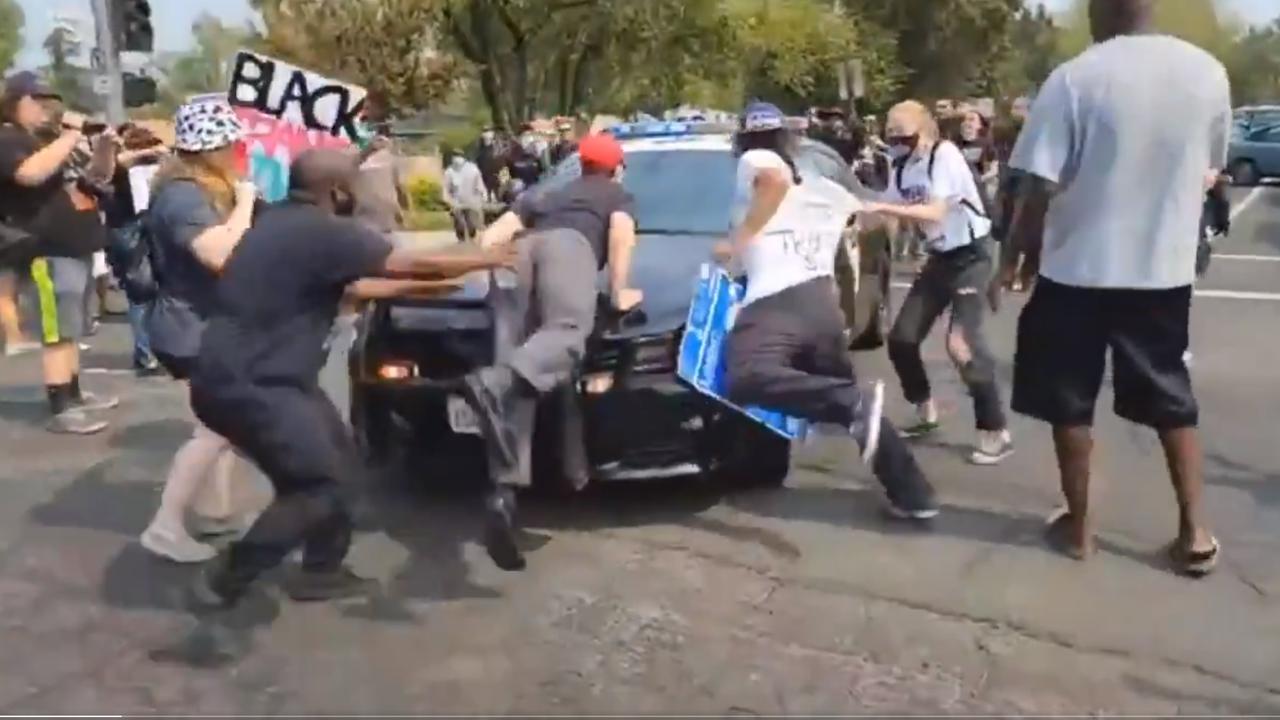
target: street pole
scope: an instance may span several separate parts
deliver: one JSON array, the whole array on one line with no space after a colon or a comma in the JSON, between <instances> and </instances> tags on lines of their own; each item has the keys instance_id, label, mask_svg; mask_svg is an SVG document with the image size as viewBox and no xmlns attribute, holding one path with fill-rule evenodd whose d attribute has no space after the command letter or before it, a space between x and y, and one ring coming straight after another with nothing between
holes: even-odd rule
<instances>
[{"instance_id":1,"label":"street pole","mask_svg":"<svg viewBox=\"0 0 1280 720\"><path fill-rule=\"evenodd\" d=\"M97 74L96 84L101 82L106 91L102 94L105 98L107 121L115 127L127 120L124 103L123 90L123 78L113 25L113 20L109 0L92 0L92 8L94 19L97 50L94 70Z\"/></svg>"}]
</instances>

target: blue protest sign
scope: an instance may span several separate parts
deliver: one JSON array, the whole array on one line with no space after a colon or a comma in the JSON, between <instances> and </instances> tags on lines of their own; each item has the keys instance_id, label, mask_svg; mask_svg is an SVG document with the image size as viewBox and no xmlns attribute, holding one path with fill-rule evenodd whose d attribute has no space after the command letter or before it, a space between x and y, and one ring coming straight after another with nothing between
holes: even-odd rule
<instances>
[{"instance_id":1,"label":"blue protest sign","mask_svg":"<svg viewBox=\"0 0 1280 720\"><path fill-rule=\"evenodd\" d=\"M743 298L744 288L721 269L705 263L700 272L679 352L677 375L697 390L726 406L751 418L778 434L789 439L802 439L807 431L807 423L800 419L758 408L741 408L724 398L725 342Z\"/></svg>"}]
</instances>

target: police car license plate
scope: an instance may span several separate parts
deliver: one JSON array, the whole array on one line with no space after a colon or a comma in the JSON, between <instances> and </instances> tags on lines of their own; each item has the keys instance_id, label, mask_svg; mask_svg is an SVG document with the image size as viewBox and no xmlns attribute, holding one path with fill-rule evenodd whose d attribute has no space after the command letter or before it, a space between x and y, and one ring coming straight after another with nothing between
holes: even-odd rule
<instances>
[{"instance_id":1,"label":"police car license plate","mask_svg":"<svg viewBox=\"0 0 1280 720\"><path fill-rule=\"evenodd\" d=\"M479 420L471 406L461 396L448 396L446 403L446 408L449 424L452 431L457 434L480 435L481 433Z\"/></svg>"}]
</instances>

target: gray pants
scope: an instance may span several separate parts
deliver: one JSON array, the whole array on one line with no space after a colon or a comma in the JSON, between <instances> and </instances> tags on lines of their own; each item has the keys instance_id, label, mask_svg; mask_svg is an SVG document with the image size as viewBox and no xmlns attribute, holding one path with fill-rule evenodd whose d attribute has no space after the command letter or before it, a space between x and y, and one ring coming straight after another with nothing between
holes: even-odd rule
<instances>
[{"instance_id":1,"label":"gray pants","mask_svg":"<svg viewBox=\"0 0 1280 720\"><path fill-rule=\"evenodd\" d=\"M986 302L986 290L992 274L992 261L983 248L969 246L949 253L931 256L906 297L889 336L888 351L909 403L918 404L932 398L932 392L919 348L941 314L949 307L951 315L947 336L947 350L973 398L977 429L987 431L1005 430L1007 424L996 380L995 361L983 330Z\"/></svg>"},{"instance_id":2,"label":"gray pants","mask_svg":"<svg viewBox=\"0 0 1280 720\"><path fill-rule=\"evenodd\" d=\"M531 448L539 397L556 391L573 418L574 395L572 383L594 325L597 305L597 259L587 239L576 231L560 229L531 233L517 240L516 286L512 291L495 293L495 315L497 320L496 365L478 372L478 378L501 410L496 426L509 428L513 444L488 438L490 473L496 484L527 485L531 479ZM573 465L582 465L586 458L570 457L565 459ZM569 474L585 472L585 468L574 467Z\"/></svg>"}]
</instances>

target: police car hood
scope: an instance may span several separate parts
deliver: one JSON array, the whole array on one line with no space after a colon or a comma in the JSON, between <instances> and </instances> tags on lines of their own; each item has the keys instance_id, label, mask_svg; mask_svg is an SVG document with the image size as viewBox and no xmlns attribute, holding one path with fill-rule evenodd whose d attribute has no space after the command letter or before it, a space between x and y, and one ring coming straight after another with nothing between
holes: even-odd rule
<instances>
[{"instance_id":1,"label":"police car hood","mask_svg":"<svg viewBox=\"0 0 1280 720\"><path fill-rule=\"evenodd\" d=\"M603 332L607 338L628 339L669 333L679 330L685 322L701 264L711 261L713 246L720 236L706 234L673 232L647 233L641 230L632 260L631 284L645 294L638 311L608 325ZM471 273L465 280L463 288L440 301L396 301L402 312L413 313L415 307L447 305L460 309L482 304L490 291L493 278L488 271ZM601 272L598 285L602 293L607 289L607 273ZM423 325L417 329L429 329Z\"/></svg>"}]
</instances>

